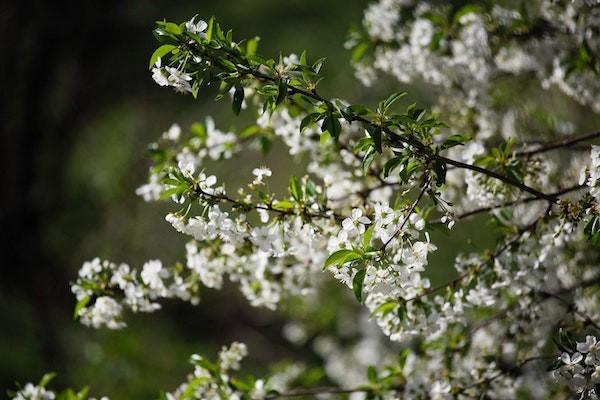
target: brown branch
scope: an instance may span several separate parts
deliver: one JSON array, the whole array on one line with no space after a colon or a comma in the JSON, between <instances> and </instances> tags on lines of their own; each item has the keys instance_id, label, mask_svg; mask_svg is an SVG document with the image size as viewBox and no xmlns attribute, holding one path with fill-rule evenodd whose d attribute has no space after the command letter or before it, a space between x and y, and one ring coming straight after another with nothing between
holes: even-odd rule
<instances>
[{"instance_id":1,"label":"brown branch","mask_svg":"<svg viewBox=\"0 0 600 400\"><path fill-rule=\"evenodd\" d=\"M484 207L472 210L467 211L461 214L455 216L455 219L458 220L464 219L472 216L478 214L491 211L496 209L508 207L516 205L528 203L543 200L537 197L533 196L531 197L514 200L504 203L492 206ZM585 185L574 185L557 191L550 194L551 196L558 197L581 189L585 187Z\"/></svg>"},{"instance_id":2,"label":"brown branch","mask_svg":"<svg viewBox=\"0 0 600 400\"><path fill-rule=\"evenodd\" d=\"M400 226L395 232L382 246L379 250L382 252L386 250L385 249L389 244L402 230L408 221L410 217L423 197L426 191L428 190L431 179L432 178L428 177L424 181L422 189L416 199L411 206L408 212Z\"/></svg>"},{"instance_id":3,"label":"brown branch","mask_svg":"<svg viewBox=\"0 0 600 400\"><path fill-rule=\"evenodd\" d=\"M364 393L368 393L373 390L369 388L355 388L347 389L331 387L320 387L322 388L300 389L295 390L288 392L268 395L264 398L269 400L281 398L285 398L302 397L309 396L311 397L323 394L341 394ZM391 392L396 389L390 389Z\"/></svg>"},{"instance_id":4,"label":"brown branch","mask_svg":"<svg viewBox=\"0 0 600 400\"><path fill-rule=\"evenodd\" d=\"M552 298L557 300L568 308L573 310L573 312L584 320L586 324L590 325L600 331L600 325L594 321L586 314L578 310L575 304L573 304L569 301L563 298L558 294L556 294L560 292L554 293L549 292L542 290L538 290L531 286L525 283L525 285L531 288L540 295L545 297ZM578 287L574 287L570 290L574 290Z\"/></svg>"},{"instance_id":5,"label":"brown branch","mask_svg":"<svg viewBox=\"0 0 600 400\"><path fill-rule=\"evenodd\" d=\"M486 385L491 383L505 374L510 373L517 371L525 365L531 362L537 361L548 360L553 359L557 357L556 355L540 355L526 358L518 362L514 365L489 377L480 380L459 389L457 394L461 393L469 389L475 388L479 386Z\"/></svg>"},{"instance_id":6,"label":"brown branch","mask_svg":"<svg viewBox=\"0 0 600 400\"><path fill-rule=\"evenodd\" d=\"M535 149L530 150L526 150L516 153L516 156L528 157L533 155L538 154L557 149L570 147L582 142L591 140L600 137L600 131L596 131L590 133L584 134L577 136L566 138L561 139L543 144L539 147Z\"/></svg>"},{"instance_id":7,"label":"brown branch","mask_svg":"<svg viewBox=\"0 0 600 400\"><path fill-rule=\"evenodd\" d=\"M559 200L555 197L544 193L528 186L514 179L475 165L469 164L431 153L430 149L415 138L411 136L400 136L391 131L388 127L382 127L370 120L360 115L354 115L351 120L359 122L377 129L381 129L387 134L388 138L392 138L415 148L417 152L429 159L436 159L445 163L462 169L466 169L474 171L502 181L521 190L529 193L539 198L555 203ZM334 106L331 101L321 96L315 91L308 91L292 85L288 85L288 90L290 95L299 94L323 103L329 108L333 110ZM249 67L246 73L255 77L273 83L277 83L277 79Z\"/></svg>"},{"instance_id":8,"label":"brown branch","mask_svg":"<svg viewBox=\"0 0 600 400\"><path fill-rule=\"evenodd\" d=\"M518 188L523 191L531 194L538 198L547 200L552 203L558 202L558 197L548 194L546 194L507 176L502 175L490 170L472 164L468 164L441 156L437 156L437 158L449 165L453 165L459 168L475 171L501 181Z\"/></svg>"},{"instance_id":9,"label":"brown branch","mask_svg":"<svg viewBox=\"0 0 600 400\"><path fill-rule=\"evenodd\" d=\"M234 199L224 194L216 194L208 193L196 186L196 193L197 195L213 199L219 201L229 202L236 207L244 209L266 210L284 215L299 216L306 216L312 218L317 218L343 220L345 217L334 212L330 214L326 213L316 213L304 211L302 212L296 212L292 210L284 210L275 208L271 205L248 204Z\"/></svg>"}]
</instances>

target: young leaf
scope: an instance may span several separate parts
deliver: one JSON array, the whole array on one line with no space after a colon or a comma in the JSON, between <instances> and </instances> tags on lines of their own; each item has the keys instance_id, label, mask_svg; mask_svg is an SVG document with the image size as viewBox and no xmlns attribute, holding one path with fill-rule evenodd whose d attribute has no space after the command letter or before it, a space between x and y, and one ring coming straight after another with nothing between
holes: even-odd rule
<instances>
[{"instance_id":1,"label":"young leaf","mask_svg":"<svg viewBox=\"0 0 600 400\"><path fill-rule=\"evenodd\" d=\"M255 55L259 45L260 37L257 36L247 41L246 48L246 54L247 56L251 56Z\"/></svg>"},{"instance_id":2,"label":"young leaf","mask_svg":"<svg viewBox=\"0 0 600 400\"><path fill-rule=\"evenodd\" d=\"M295 200L299 202L302 201L303 195L302 187L295 176L291 176L290 178L289 185L289 189L290 193Z\"/></svg>"},{"instance_id":3,"label":"young leaf","mask_svg":"<svg viewBox=\"0 0 600 400\"><path fill-rule=\"evenodd\" d=\"M157 48L153 53L150 59L149 64L149 69L152 69L155 65L158 59L163 57L171 52L178 47L173 45L167 44L166 44Z\"/></svg>"},{"instance_id":4,"label":"young leaf","mask_svg":"<svg viewBox=\"0 0 600 400\"><path fill-rule=\"evenodd\" d=\"M44 387L45 387L56 377L56 373L52 372L44 374L39 383L39 386Z\"/></svg>"},{"instance_id":5,"label":"young leaf","mask_svg":"<svg viewBox=\"0 0 600 400\"><path fill-rule=\"evenodd\" d=\"M362 256L355 251L347 249L344 249L333 252L327 259L324 265L324 269L330 266L340 266L348 262L353 261L358 259Z\"/></svg>"},{"instance_id":6,"label":"young leaf","mask_svg":"<svg viewBox=\"0 0 600 400\"><path fill-rule=\"evenodd\" d=\"M74 312L73 319L77 319L78 316L82 309L90 302L91 298L90 296L86 296L79 300L75 307Z\"/></svg>"},{"instance_id":7,"label":"young leaf","mask_svg":"<svg viewBox=\"0 0 600 400\"><path fill-rule=\"evenodd\" d=\"M370 382L374 384L377 383L378 376L375 367L371 365L371 366L368 367L367 371L367 375Z\"/></svg>"},{"instance_id":8,"label":"young leaf","mask_svg":"<svg viewBox=\"0 0 600 400\"><path fill-rule=\"evenodd\" d=\"M214 30L215 18L213 17L211 17L208 23L208 26L206 30L206 37L208 42L210 42L212 39Z\"/></svg>"},{"instance_id":9,"label":"young leaf","mask_svg":"<svg viewBox=\"0 0 600 400\"><path fill-rule=\"evenodd\" d=\"M364 281L366 274L366 267L358 270L355 275L352 282L354 295L355 295L356 299L360 302L362 301L362 294Z\"/></svg>"},{"instance_id":10,"label":"young leaf","mask_svg":"<svg viewBox=\"0 0 600 400\"><path fill-rule=\"evenodd\" d=\"M466 142L472 139L469 135L464 135L456 134L450 136L445 140L441 146L442 150L450 148L459 145L461 145Z\"/></svg>"},{"instance_id":11,"label":"young leaf","mask_svg":"<svg viewBox=\"0 0 600 400\"><path fill-rule=\"evenodd\" d=\"M374 228L374 224L371 224L364 234L363 237L363 248L366 249L370 246L371 240L373 234Z\"/></svg>"},{"instance_id":12,"label":"young leaf","mask_svg":"<svg viewBox=\"0 0 600 400\"><path fill-rule=\"evenodd\" d=\"M386 112L389 108L392 105L398 100L403 97L407 95L407 93L405 92L396 92L389 96L383 103L383 111Z\"/></svg>"},{"instance_id":13,"label":"young leaf","mask_svg":"<svg viewBox=\"0 0 600 400\"><path fill-rule=\"evenodd\" d=\"M239 115L239 114L241 110L244 99L244 90L242 86L240 85L236 85L232 103L232 109L235 115Z\"/></svg>"},{"instance_id":14,"label":"young leaf","mask_svg":"<svg viewBox=\"0 0 600 400\"><path fill-rule=\"evenodd\" d=\"M276 105L278 105L285 100L286 96L287 96L288 88L287 83L282 79L279 83L278 89L278 93L276 101Z\"/></svg>"},{"instance_id":15,"label":"young leaf","mask_svg":"<svg viewBox=\"0 0 600 400\"><path fill-rule=\"evenodd\" d=\"M398 304L398 301L394 300L390 300L384 303L383 303L376 308L371 314L371 316L376 316L374 315L380 314L384 316L388 314L394 310Z\"/></svg>"}]
</instances>

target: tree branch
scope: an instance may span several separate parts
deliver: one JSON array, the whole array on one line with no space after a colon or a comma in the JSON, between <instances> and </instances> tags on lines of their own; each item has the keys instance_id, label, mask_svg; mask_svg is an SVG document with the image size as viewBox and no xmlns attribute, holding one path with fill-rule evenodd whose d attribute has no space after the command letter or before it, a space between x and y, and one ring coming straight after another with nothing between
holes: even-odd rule
<instances>
[{"instance_id":1,"label":"tree branch","mask_svg":"<svg viewBox=\"0 0 600 400\"><path fill-rule=\"evenodd\" d=\"M428 190L431 179L432 178L428 177L424 181L422 189L419 194L417 198L412 205L400 226L395 232L383 245L379 250L383 252L387 246L402 230L408 221L410 217L416 208L418 204L423 197L426 191Z\"/></svg>"},{"instance_id":2,"label":"tree branch","mask_svg":"<svg viewBox=\"0 0 600 400\"><path fill-rule=\"evenodd\" d=\"M527 157L538 154L557 149L570 147L582 142L591 140L600 137L600 131L596 131L590 133L584 134L577 136L566 138L561 139L543 144L539 147L534 149L521 151L516 153L516 156Z\"/></svg>"},{"instance_id":3,"label":"tree branch","mask_svg":"<svg viewBox=\"0 0 600 400\"><path fill-rule=\"evenodd\" d=\"M529 203L531 202L543 200L537 197L533 196L530 197L514 200L504 203L492 206L484 207L471 210L465 212L461 214L455 216L455 219L458 220L464 219L478 214L491 211L496 209L508 207L516 205ZM556 197L585 188L585 185L574 185L569 187L559 190L548 195ZM441 223L439 220L435 222Z\"/></svg>"},{"instance_id":4,"label":"tree branch","mask_svg":"<svg viewBox=\"0 0 600 400\"><path fill-rule=\"evenodd\" d=\"M549 213L550 207L548 207L547 211L528 225L519 229L513 238L502 245L489 255L486 260L479 265L479 269L481 269L493 261L514 244L517 243L525 232L535 229L538 223ZM454 279L432 288L425 290L420 294L408 299L404 299L403 302L406 303L414 301L446 288L454 286L470 275L470 271L465 271Z\"/></svg>"},{"instance_id":5,"label":"tree branch","mask_svg":"<svg viewBox=\"0 0 600 400\"><path fill-rule=\"evenodd\" d=\"M430 149L414 138L410 136L405 137L396 135L387 127L382 127L370 120L356 114L352 119L377 129L382 129L387 135L403 143L414 147L421 155L441 161L448 165L451 165L462 169L466 169L474 171L502 181L521 190L529 193L539 198L555 203L559 200L556 197L549 195L530 187L507 176L502 175L490 170L475 165L469 164L455 160L436 154L431 154ZM320 95L315 91L308 91L292 85L288 85L288 92L290 95L299 94L323 103L330 109L334 109L333 103ZM246 74L249 74L257 78L265 80L272 83L277 83L277 79L251 68L247 68Z\"/></svg>"},{"instance_id":6,"label":"tree branch","mask_svg":"<svg viewBox=\"0 0 600 400\"><path fill-rule=\"evenodd\" d=\"M368 393L373 390L369 388L355 388L347 389L331 387L320 387L322 388L300 389L294 390L289 392L269 395L264 398L269 400L281 398L285 398L302 397L309 396L311 397L324 394L341 394L364 393ZM390 389L391 392L396 389Z\"/></svg>"}]
</instances>

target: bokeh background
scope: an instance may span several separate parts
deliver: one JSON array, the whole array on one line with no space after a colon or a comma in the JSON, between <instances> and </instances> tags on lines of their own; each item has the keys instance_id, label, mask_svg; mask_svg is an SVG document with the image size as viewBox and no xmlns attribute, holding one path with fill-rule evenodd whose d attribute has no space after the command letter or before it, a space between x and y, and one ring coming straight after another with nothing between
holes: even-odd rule
<instances>
[{"instance_id":1,"label":"bokeh background","mask_svg":"<svg viewBox=\"0 0 600 400\"><path fill-rule=\"evenodd\" d=\"M197 14L206 19L214 15L239 38L261 36L261 52L271 57L306 50L312 59L327 56L323 94L371 104L378 98L401 88L391 81L382 81L369 93L353 78L349 52L342 47L349 27L360 23L367 0L299 0L91 1L58 2L28 0L0 4L1 158L2 193L0 197L1 238L0 315L0 397L17 382L37 381L46 371L58 371L55 387L91 385L93 395L105 394L116 400L156 398L161 389L173 390L191 368L186 362L191 352L212 355L223 345L235 340L247 342L251 353L247 369L261 371L267 363L285 359L300 359L312 366L320 362L309 346L293 346L280 335L286 314L250 308L234 288L205 292L201 305L193 308L174 301L155 314L129 316L127 329L120 331L93 331L72 320L73 299L68 286L82 262L97 256L138 266L152 257L170 261L184 258L183 239L164 220L169 204L147 204L135 195L134 189L145 181L148 165L144 147L175 122L185 127L212 114L221 129L244 126L231 114L229 104L214 102L209 92L196 101L155 85L147 69L147 62L156 45L151 32L157 19L184 21ZM236 162L215 166L221 181L246 181L253 167L264 163L279 173L273 178L283 186L290 160L284 153L276 151L265 157L256 152ZM311 318L322 330L333 329L348 290L332 283L331 293ZM476 244L469 243L460 234L445 238L433 264L440 271L458 250L481 248L490 242L483 229ZM410 98L426 102L426 94L413 87ZM479 225L476 221L463 227L466 232Z\"/></svg>"}]
</instances>

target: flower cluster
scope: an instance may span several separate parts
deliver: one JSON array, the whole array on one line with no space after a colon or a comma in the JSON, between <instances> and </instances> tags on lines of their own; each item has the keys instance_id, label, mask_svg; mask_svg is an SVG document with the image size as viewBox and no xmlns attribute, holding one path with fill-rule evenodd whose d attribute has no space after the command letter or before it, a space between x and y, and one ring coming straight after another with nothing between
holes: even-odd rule
<instances>
[{"instance_id":1,"label":"flower cluster","mask_svg":"<svg viewBox=\"0 0 600 400\"><path fill-rule=\"evenodd\" d=\"M259 400L267 399L269 395L275 395L288 389L288 384L296 378L302 371L293 366L261 379L246 381L234 377L232 373L240 369L240 363L248 354L246 344L235 342L228 347L224 346L218 354L218 361L214 363L199 355L192 355L190 361L194 368L193 373L189 375L187 381L183 383L173 392L165 394L167 400L223 399L240 400L244 399Z\"/></svg>"},{"instance_id":2,"label":"flower cluster","mask_svg":"<svg viewBox=\"0 0 600 400\"><path fill-rule=\"evenodd\" d=\"M78 278L72 286L72 290L78 300L76 315L84 325L99 328L105 326L111 329L120 329L126 325L122 320L123 309L127 308L134 312L152 312L160 308L157 299L176 297L196 304L198 300L197 288L193 286L193 279L184 275L178 265L171 268L164 267L161 261L157 260L148 261L143 266L140 273L126 264L117 264L97 258L89 262L85 262L79 272Z\"/></svg>"},{"instance_id":3,"label":"flower cluster","mask_svg":"<svg viewBox=\"0 0 600 400\"><path fill-rule=\"evenodd\" d=\"M583 398L594 399L598 398L597 390L600 383L600 344L595 336L587 335L585 341L576 343L576 352L571 353L567 352L563 352L558 359L557 368L553 371L553 375L556 380L562 384L567 385L576 393L583 393Z\"/></svg>"},{"instance_id":4,"label":"flower cluster","mask_svg":"<svg viewBox=\"0 0 600 400\"><path fill-rule=\"evenodd\" d=\"M49 389L47 389L48 384L54 379L55 375L54 373L50 373L43 376L41 380L38 384L28 383L24 386L20 387L18 391L13 393L9 392L10 398L13 400L61 400L66 399L97 400L96 397L88 397L89 388L86 388L78 392L71 389L67 389L59 393ZM105 395L98 400L110 400Z\"/></svg>"}]
</instances>

